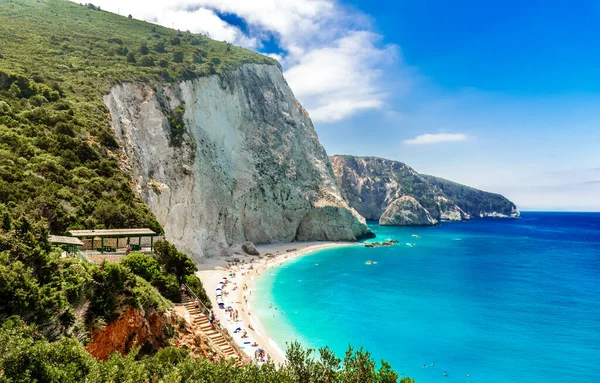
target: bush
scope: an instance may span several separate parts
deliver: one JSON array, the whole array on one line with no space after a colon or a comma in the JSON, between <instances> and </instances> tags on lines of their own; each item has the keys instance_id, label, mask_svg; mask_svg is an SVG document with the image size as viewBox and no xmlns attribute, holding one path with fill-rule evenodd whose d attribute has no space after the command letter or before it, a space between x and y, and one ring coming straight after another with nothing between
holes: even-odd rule
<instances>
[{"instance_id":1,"label":"bush","mask_svg":"<svg viewBox=\"0 0 600 383\"><path fill-rule=\"evenodd\" d=\"M163 273L161 270L161 266L155 258L139 253L134 252L123 258L120 263L127 268L134 274L144 279L157 289L164 297L174 302L180 302L180 297L179 284L176 277L171 274Z\"/></svg>"},{"instance_id":2,"label":"bush","mask_svg":"<svg viewBox=\"0 0 600 383\"><path fill-rule=\"evenodd\" d=\"M127 62L132 63L136 63L136 59L134 54L131 52L130 51L127 55Z\"/></svg>"},{"instance_id":3,"label":"bush","mask_svg":"<svg viewBox=\"0 0 600 383\"><path fill-rule=\"evenodd\" d=\"M184 281L197 296L202 303L209 308L212 308L212 304L205 290L201 281L197 276L193 274L189 274L184 277Z\"/></svg>"},{"instance_id":4,"label":"bush","mask_svg":"<svg viewBox=\"0 0 600 383\"><path fill-rule=\"evenodd\" d=\"M156 242L154 246L154 256L165 272L175 275L180 281L185 276L193 273L198 270L195 265L184 253L178 252L175 246L166 241L162 240Z\"/></svg>"},{"instance_id":5,"label":"bush","mask_svg":"<svg viewBox=\"0 0 600 383\"><path fill-rule=\"evenodd\" d=\"M175 51L174 53L173 51L173 61L177 63L182 63L184 59L184 55L183 52L179 51Z\"/></svg>"},{"instance_id":6,"label":"bush","mask_svg":"<svg viewBox=\"0 0 600 383\"><path fill-rule=\"evenodd\" d=\"M140 61L141 66L150 67L154 66L154 60L153 58L148 56L144 56Z\"/></svg>"},{"instance_id":7,"label":"bush","mask_svg":"<svg viewBox=\"0 0 600 383\"><path fill-rule=\"evenodd\" d=\"M162 42L158 42L154 47L154 50L159 53L165 53L166 51L165 47L165 43L161 41Z\"/></svg>"},{"instance_id":8,"label":"bush","mask_svg":"<svg viewBox=\"0 0 600 383\"><path fill-rule=\"evenodd\" d=\"M140 48L140 52L142 55L146 55L150 52L149 49L146 44L142 44Z\"/></svg>"}]
</instances>

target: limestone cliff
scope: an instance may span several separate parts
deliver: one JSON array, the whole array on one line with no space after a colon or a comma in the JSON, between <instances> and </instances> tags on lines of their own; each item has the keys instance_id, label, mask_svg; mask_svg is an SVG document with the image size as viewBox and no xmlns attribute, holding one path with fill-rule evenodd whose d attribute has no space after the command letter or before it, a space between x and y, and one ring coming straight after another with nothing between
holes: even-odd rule
<instances>
[{"instance_id":1,"label":"limestone cliff","mask_svg":"<svg viewBox=\"0 0 600 383\"><path fill-rule=\"evenodd\" d=\"M225 77L211 76L174 84L138 84L128 83L115 86L104 99L112 118L112 125L123 150L123 161L133 176L134 188L155 214L165 230L166 238L198 260L204 256L231 255L230 245L247 241L262 243L299 240L356 240L369 232L363 218L343 200L328 157L320 143L309 116L294 97L279 68L274 65L245 64Z\"/></svg>"},{"instance_id":2,"label":"limestone cliff","mask_svg":"<svg viewBox=\"0 0 600 383\"><path fill-rule=\"evenodd\" d=\"M410 196L404 196L395 200L388 206L379 219L379 224L385 226L430 226L439 223L436 219L432 218L429 212L414 198Z\"/></svg>"},{"instance_id":3,"label":"limestone cliff","mask_svg":"<svg viewBox=\"0 0 600 383\"><path fill-rule=\"evenodd\" d=\"M411 196L425 209L434 221L458 221L473 218L498 217L518 217L519 213L514 204L499 194L489 193L435 177L420 174L402 162L373 157L359 157L343 155L331 156L334 173L341 185L343 196L351 206L367 219L372 220L379 220L382 215L393 202L404 196Z\"/></svg>"}]
</instances>

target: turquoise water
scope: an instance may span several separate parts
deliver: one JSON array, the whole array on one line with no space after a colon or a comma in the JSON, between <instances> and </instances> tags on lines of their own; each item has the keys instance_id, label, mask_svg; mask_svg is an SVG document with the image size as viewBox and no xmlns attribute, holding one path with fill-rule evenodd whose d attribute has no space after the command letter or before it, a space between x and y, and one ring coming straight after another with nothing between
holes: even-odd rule
<instances>
[{"instance_id":1,"label":"turquoise water","mask_svg":"<svg viewBox=\"0 0 600 383\"><path fill-rule=\"evenodd\" d=\"M521 220L481 220L462 223L446 223L438 227L412 228L371 226L381 240L389 238L400 240L400 245L370 249L358 246L324 250L298 259L265 273L256 287L255 296L260 297L259 307L255 308L274 340L282 346L293 339L313 348L328 345L341 357L349 345L368 348L377 360L386 359L400 373L416 378L418 382L600 382L600 214L566 213L524 213ZM365 265L366 260L376 261L377 265ZM268 308L269 302L278 307L277 311Z\"/></svg>"}]
</instances>

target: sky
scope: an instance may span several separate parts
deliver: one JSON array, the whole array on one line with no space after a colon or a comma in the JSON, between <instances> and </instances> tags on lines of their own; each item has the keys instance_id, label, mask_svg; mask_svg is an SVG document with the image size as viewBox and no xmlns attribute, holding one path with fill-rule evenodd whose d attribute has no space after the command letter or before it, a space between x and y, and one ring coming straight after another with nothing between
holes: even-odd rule
<instances>
[{"instance_id":1,"label":"sky","mask_svg":"<svg viewBox=\"0 0 600 383\"><path fill-rule=\"evenodd\" d=\"M328 153L377 156L402 161L422 173L435 175L485 190L504 194L522 210L600 211L600 2L593 0L566 1L392 0L388 1L366 0L95 0L94 4L111 11L182 30L201 33L272 56L281 62L288 83L311 117L321 141Z\"/></svg>"}]
</instances>

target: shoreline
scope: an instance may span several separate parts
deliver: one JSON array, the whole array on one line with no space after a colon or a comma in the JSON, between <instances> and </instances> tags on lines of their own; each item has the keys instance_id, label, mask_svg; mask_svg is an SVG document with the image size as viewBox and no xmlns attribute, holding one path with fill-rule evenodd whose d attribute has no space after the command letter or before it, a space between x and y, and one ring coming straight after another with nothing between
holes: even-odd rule
<instances>
[{"instance_id":1,"label":"shoreline","mask_svg":"<svg viewBox=\"0 0 600 383\"><path fill-rule=\"evenodd\" d=\"M259 348L263 349L276 365L285 363L285 351L270 336L268 331L261 322L259 316L252 314L255 301L260 297L252 296L252 291L263 272L272 267L280 265L286 262L324 249L356 245L359 242L315 242L298 242L258 245L256 247L261 254L271 253L275 257L270 258L251 256L237 256L247 262L229 267L218 267L198 271L196 275L200 278L211 301L216 318L220 321L221 325L226 328L242 350L254 360L254 352ZM234 310L238 310L239 316L237 322L231 319L225 310L219 308L216 298L216 289L224 277L229 281L224 289L228 294L222 297L225 307L231 306ZM241 334L246 329L248 338L242 339ZM241 332L233 333L236 328L241 328ZM251 346L255 341L259 347Z\"/></svg>"}]
</instances>

